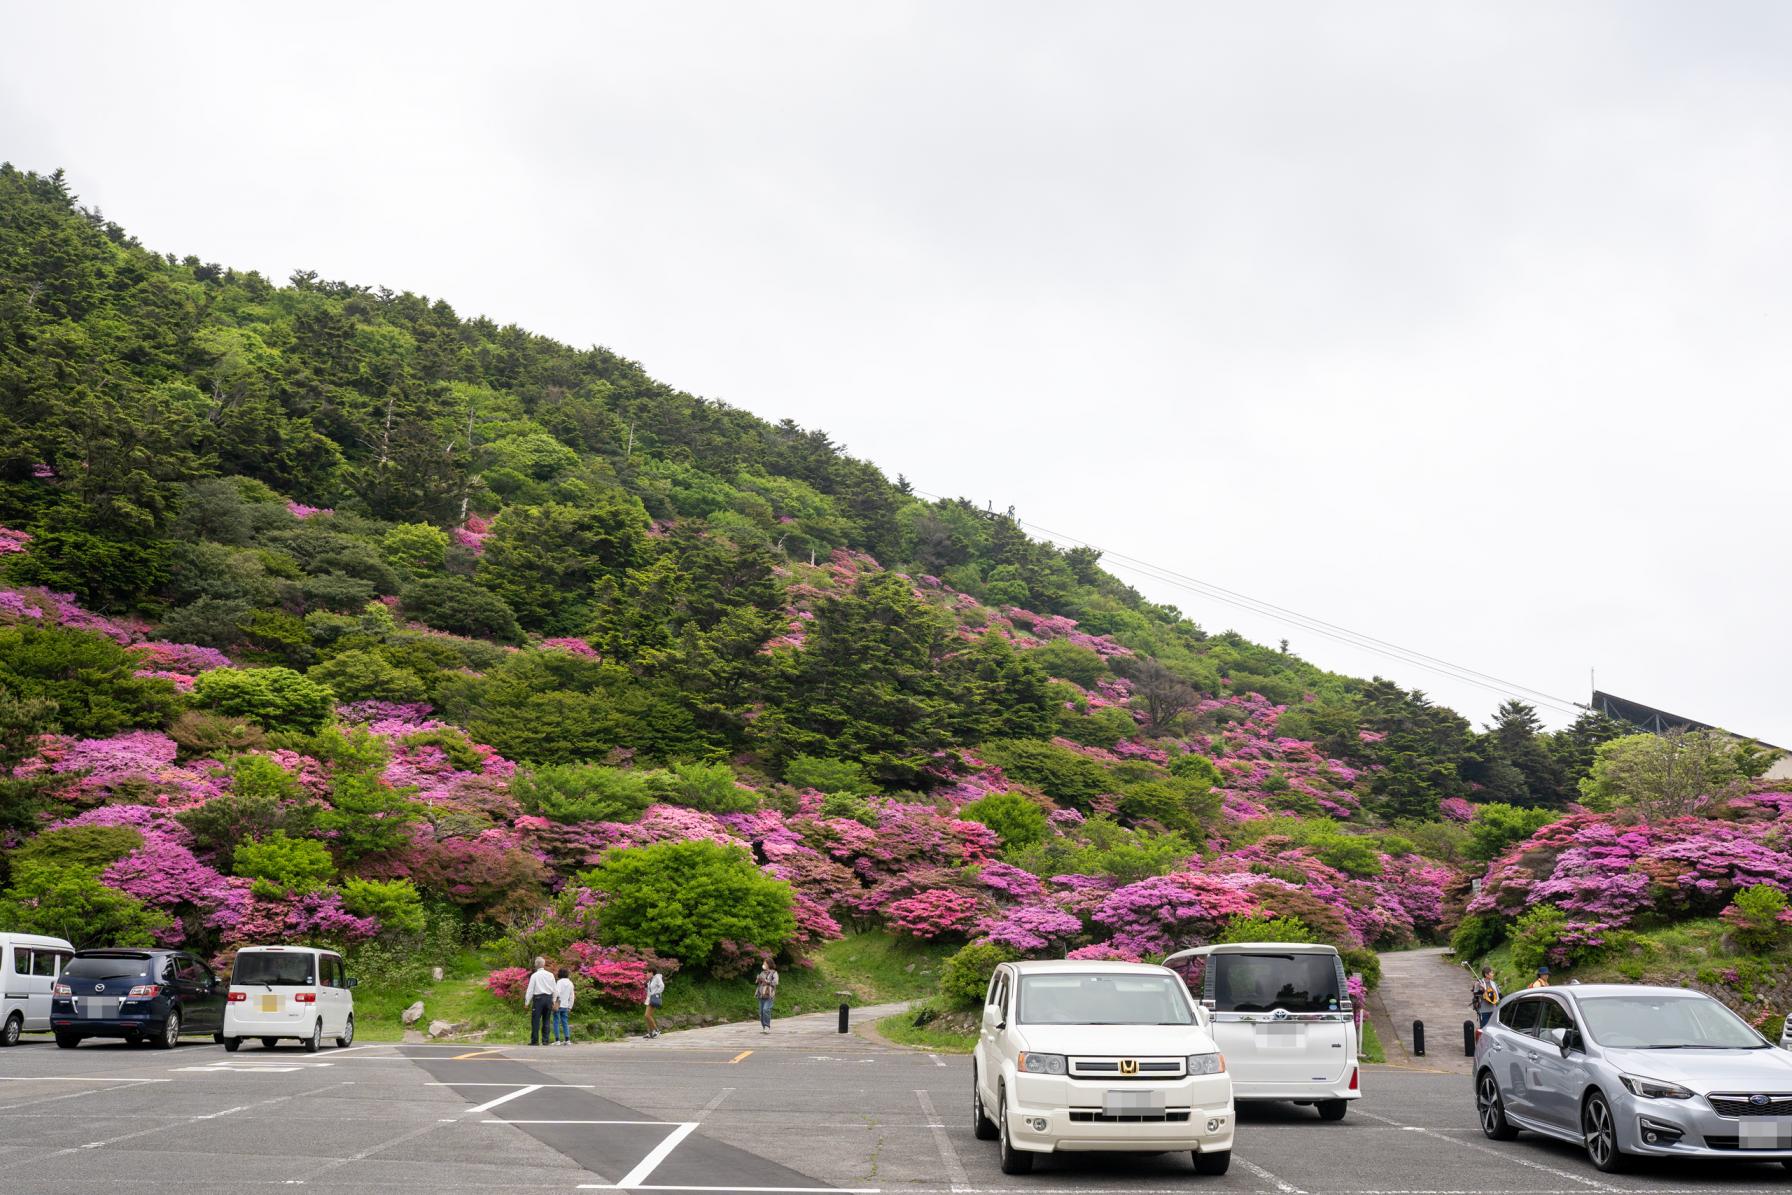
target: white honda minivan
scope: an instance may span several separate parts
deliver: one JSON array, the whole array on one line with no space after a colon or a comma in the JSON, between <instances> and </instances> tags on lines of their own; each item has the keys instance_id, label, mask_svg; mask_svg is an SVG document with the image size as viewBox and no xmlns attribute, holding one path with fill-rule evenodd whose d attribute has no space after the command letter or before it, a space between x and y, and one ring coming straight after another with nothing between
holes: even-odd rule
<instances>
[{"instance_id":1,"label":"white honda minivan","mask_svg":"<svg viewBox=\"0 0 1792 1195\"><path fill-rule=\"evenodd\" d=\"M224 1011L222 1041L227 1051L237 1051L245 1038L258 1038L264 1048L273 1048L280 1039L297 1039L307 1052L317 1052L327 1036L340 1048L350 1045L355 1034L352 989L358 981L345 977L342 958L332 951L304 946L251 946L240 949L235 958Z\"/></svg>"},{"instance_id":2,"label":"white honda minivan","mask_svg":"<svg viewBox=\"0 0 1792 1195\"><path fill-rule=\"evenodd\" d=\"M1213 1038L1228 1060L1238 1102L1280 1100L1315 1106L1322 1120L1335 1121L1344 1118L1350 1102L1361 1097L1356 1024L1341 956L1328 945L1277 943L1228 943L1182 951L1165 958L1165 966L1181 970L1201 968L1202 1005L1211 1013Z\"/></svg>"},{"instance_id":3,"label":"white honda minivan","mask_svg":"<svg viewBox=\"0 0 1792 1195\"><path fill-rule=\"evenodd\" d=\"M22 1032L41 1032L50 1030L52 987L75 952L70 942L58 938L16 933L0 933L0 1046L16 1045Z\"/></svg>"},{"instance_id":4,"label":"white honda minivan","mask_svg":"<svg viewBox=\"0 0 1792 1195\"><path fill-rule=\"evenodd\" d=\"M987 990L980 1035L974 1051L972 1117L977 1138L1000 1141L1000 1166L1005 1174L1027 1173L1038 1155L1058 1151L1192 1152L1196 1173L1222 1175L1229 1168L1235 1119L1228 1065L1207 1032L1206 1019L1179 976L1163 967L1140 964L1062 960L1003 963L997 967Z\"/></svg>"}]
</instances>

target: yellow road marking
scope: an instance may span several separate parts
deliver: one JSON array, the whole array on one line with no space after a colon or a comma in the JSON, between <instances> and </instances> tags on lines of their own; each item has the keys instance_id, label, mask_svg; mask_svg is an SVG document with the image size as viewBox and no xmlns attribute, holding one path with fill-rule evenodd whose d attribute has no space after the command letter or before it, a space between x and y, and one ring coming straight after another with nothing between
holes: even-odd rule
<instances>
[{"instance_id":1,"label":"yellow road marking","mask_svg":"<svg viewBox=\"0 0 1792 1195\"><path fill-rule=\"evenodd\" d=\"M737 1064L752 1054L754 1051L750 1049L743 1051L730 1060L728 1064Z\"/></svg>"}]
</instances>

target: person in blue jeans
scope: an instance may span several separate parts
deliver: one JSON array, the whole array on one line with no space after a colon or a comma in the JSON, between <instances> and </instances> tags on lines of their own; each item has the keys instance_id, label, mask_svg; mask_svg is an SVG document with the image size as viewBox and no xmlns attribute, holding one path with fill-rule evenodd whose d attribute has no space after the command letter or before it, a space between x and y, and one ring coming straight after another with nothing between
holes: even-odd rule
<instances>
[{"instance_id":1,"label":"person in blue jeans","mask_svg":"<svg viewBox=\"0 0 1792 1195\"><path fill-rule=\"evenodd\" d=\"M780 976L774 967L770 954L762 958L762 967L755 980L755 995L758 1002L759 1019L764 1033L769 1033L771 1024L773 1007Z\"/></svg>"},{"instance_id":2,"label":"person in blue jeans","mask_svg":"<svg viewBox=\"0 0 1792 1195\"><path fill-rule=\"evenodd\" d=\"M554 1044L564 1045L570 1043L569 1016L575 1002L575 988L568 969L563 967L559 969L555 987L553 1014Z\"/></svg>"}]
</instances>

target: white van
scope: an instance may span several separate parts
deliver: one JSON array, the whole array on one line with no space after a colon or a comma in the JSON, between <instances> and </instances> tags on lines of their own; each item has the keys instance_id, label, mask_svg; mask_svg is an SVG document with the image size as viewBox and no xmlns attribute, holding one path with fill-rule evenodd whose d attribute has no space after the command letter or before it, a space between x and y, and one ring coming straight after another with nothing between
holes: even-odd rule
<instances>
[{"instance_id":1,"label":"white van","mask_svg":"<svg viewBox=\"0 0 1792 1195\"><path fill-rule=\"evenodd\" d=\"M354 1038L353 988L357 981L346 977L341 956L329 950L298 946L251 946L240 949L235 957L223 1018L222 1041L227 1051L237 1051L245 1038L258 1038L264 1048L273 1048L280 1039L297 1039L307 1052L318 1052L325 1037L332 1038L338 1047L348 1047Z\"/></svg>"},{"instance_id":2,"label":"white van","mask_svg":"<svg viewBox=\"0 0 1792 1195\"><path fill-rule=\"evenodd\" d=\"M1211 1013L1213 1038L1227 1059L1238 1102L1281 1100L1316 1106L1321 1120L1342 1120L1350 1102L1361 1097L1357 1031L1342 961L1336 949L1327 945L1278 943L1229 943L1182 951L1168 956L1164 965L1187 973L1199 966L1202 1004Z\"/></svg>"},{"instance_id":3,"label":"white van","mask_svg":"<svg viewBox=\"0 0 1792 1195\"><path fill-rule=\"evenodd\" d=\"M52 987L76 951L69 942L58 938L15 933L0 933L0 1046L16 1045L22 1032L41 1032L50 1030Z\"/></svg>"}]
</instances>

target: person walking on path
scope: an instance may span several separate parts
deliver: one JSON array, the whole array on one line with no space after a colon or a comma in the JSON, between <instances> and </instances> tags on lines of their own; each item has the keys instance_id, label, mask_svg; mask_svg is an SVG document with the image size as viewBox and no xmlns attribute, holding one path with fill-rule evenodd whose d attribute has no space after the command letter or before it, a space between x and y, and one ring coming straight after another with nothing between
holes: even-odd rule
<instances>
[{"instance_id":1,"label":"person walking on path","mask_svg":"<svg viewBox=\"0 0 1792 1195\"><path fill-rule=\"evenodd\" d=\"M556 983L554 975L546 969L546 959L538 956L525 993L525 1004L530 1013L531 1046L551 1043L551 1017Z\"/></svg>"},{"instance_id":2,"label":"person walking on path","mask_svg":"<svg viewBox=\"0 0 1792 1195\"><path fill-rule=\"evenodd\" d=\"M553 1010L555 1044L570 1044L570 1012L574 1005L576 997L575 988L568 969L563 967L559 969L555 987Z\"/></svg>"},{"instance_id":3,"label":"person walking on path","mask_svg":"<svg viewBox=\"0 0 1792 1195\"><path fill-rule=\"evenodd\" d=\"M1472 990L1472 999L1480 1027L1484 1028L1493 1014L1501 996L1492 967L1484 966Z\"/></svg>"},{"instance_id":4,"label":"person walking on path","mask_svg":"<svg viewBox=\"0 0 1792 1195\"><path fill-rule=\"evenodd\" d=\"M648 1030L647 1037L655 1038L661 1034L657 1025L656 1010L661 1007L665 988L665 981L658 967L653 967L645 987L645 1019Z\"/></svg>"},{"instance_id":5,"label":"person walking on path","mask_svg":"<svg viewBox=\"0 0 1792 1195\"><path fill-rule=\"evenodd\" d=\"M1544 988L1551 986L1550 969L1546 966L1541 966L1537 969L1536 978L1527 986L1531 989Z\"/></svg>"},{"instance_id":6,"label":"person walking on path","mask_svg":"<svg viewBox=\"0 0 1792 1195\"><path fill-rule=\"evenodd\" d=\"M759 1017L763 1033L769 1033L771 1024L772 1012L780 977L774 966L770 954L762 958L762 967L755 980L755 993L758 1003Z\"/></svg>"}]
</instances>

